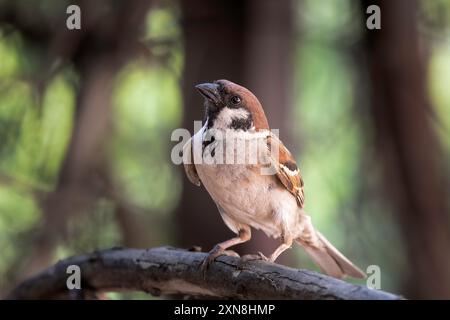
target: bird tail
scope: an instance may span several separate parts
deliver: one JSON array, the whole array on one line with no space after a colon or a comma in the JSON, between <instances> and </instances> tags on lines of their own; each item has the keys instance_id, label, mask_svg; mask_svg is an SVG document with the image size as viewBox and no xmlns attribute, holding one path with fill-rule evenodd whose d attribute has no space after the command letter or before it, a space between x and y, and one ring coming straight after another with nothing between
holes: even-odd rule
<instances>
[{"instance_id":1,"label":"bird tail","mask_svg":"<svg viewBox=\"0 0 450 320\"><path fill-rule=\"evenodd\" d=\"M356 278L364 278L366 277L365 273L356 266L340 252L319 232L313 228L311 223L306 225L306 226L300 237L295 240L305 249L305 250L310 257L322 270L324 272L330 276L340 279L349 276Z\"/></svg>"}]
</instances>

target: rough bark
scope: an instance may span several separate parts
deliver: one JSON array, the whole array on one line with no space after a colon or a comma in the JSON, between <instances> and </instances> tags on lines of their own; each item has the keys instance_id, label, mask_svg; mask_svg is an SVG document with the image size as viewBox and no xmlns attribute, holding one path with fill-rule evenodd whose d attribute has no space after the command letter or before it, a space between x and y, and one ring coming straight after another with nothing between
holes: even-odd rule
<instances>
[{"instance_id":1,"label":"rough bark","mask_svg":"<svg viewBox=\"0 0 450 320\"><path fill-rule=\"evenodd\" d=\"M279 265L260 261L244 261L238 258L229 256L221 256L212 264L204 276L198 267L207 254L166 247L160 247L146 250L132 249L111 249L100 251L87 255L73 257L59 262L55 265L21 284L9 295L8 299L32 299L80 297L87 294L73 294L66 286L67 276L66 270L69 265L78 265L81 270L81 290L85 290L91 296L92 292L121 291L125 290L142 291L155 295L166 294L176 294L241 299L401 299L401 297L381 291L369 289L364 286L355 285L311 271L294 269Z\"/></svg>"}]
</instances>

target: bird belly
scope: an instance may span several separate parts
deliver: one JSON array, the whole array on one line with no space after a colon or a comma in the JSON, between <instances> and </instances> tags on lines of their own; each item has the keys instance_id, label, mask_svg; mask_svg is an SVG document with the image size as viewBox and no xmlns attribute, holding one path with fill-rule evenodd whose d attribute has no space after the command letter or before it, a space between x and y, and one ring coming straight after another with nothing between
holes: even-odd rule
<instances>
[{"instance_id":1,"label":"bird belly","mask_svg":"<svg viewBox=\"0 0 450 320\"><path fill-rule=\"evenodd\" d=\"M269 236L276 238L291 232L290 229L296 225L298 208L295 198L286 190L282 187L275 176L261 175L257 167L249 165L216 164L208 165L196 165L197 171L202 182L209 193L216 203L223 209L221 214L227 216L223 218L227 224L234 232L238 232L240 225L248 225L256 229L260 229Z\"/></svg>"}]
</instances>

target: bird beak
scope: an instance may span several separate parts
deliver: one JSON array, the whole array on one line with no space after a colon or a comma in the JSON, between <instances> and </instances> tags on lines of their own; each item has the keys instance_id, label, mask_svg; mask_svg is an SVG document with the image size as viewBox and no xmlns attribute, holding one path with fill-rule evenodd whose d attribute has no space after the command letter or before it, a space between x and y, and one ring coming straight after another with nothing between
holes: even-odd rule
<instances>
[{"instance_id":1,"label":"bird beak","mask_svg":"<svg viewBox=\"0 0 450 320\"><path fill-rule=\"evenodd\" d=\"M202 83L204 84L199 84L195 86L195 87L205 99L217 106L221 103L221 98L218 89L218 85L213 83Z\"/></svg>"}]
</instances>

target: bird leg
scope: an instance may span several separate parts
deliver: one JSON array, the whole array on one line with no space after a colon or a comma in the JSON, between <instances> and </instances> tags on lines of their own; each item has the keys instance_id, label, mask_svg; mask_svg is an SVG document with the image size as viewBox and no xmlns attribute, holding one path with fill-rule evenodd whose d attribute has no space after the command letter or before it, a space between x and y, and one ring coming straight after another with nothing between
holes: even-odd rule
<instances>
[{"instance_id":1,"label":"bird leg","mask_svg":"<svg viewBox=\"0 0 450 320\"><path fill-rule=\"evenodd\" d=\"M283 242L270 256L267 260L270 262L274 262L278 257L278 256L286 250L290 248L291 248L293 240L292 237L288 237L288 238L283 237Z\"/></svg>"},{"instance_id":2,"label":"bird leg","mask_svg":"<svg viewBox=\"0 0 450 320\"><path fill-rule=\"evenodd\" d=\"M238 236L228 240L215 245L213 249L209 252L207 257L203 260L201 268L204 274L208 268L211 263L219 256L224 254L226 249L232 246L246 242L250 240L251 236L251 231L249 227L247 227L240 230Z\"/></svg>"},{"instance_id":3,"label":"bird leg","mask_svg":"<svg viewBox=\"0 0 450 320\"><path fill-rule=\"evenodd\" d=\"M290 248L291 248L293 240L292 237L288 238L284 238L284 235L282 238L282 244L271 254L269 258L264 255L263 253L259 252L257 253L259 254L254 254L244 255L242 258L245 262L255 260L261 260L270 262L274 262L279 256L282 253L286 250Z\"/></svg>"}]
</instances>

